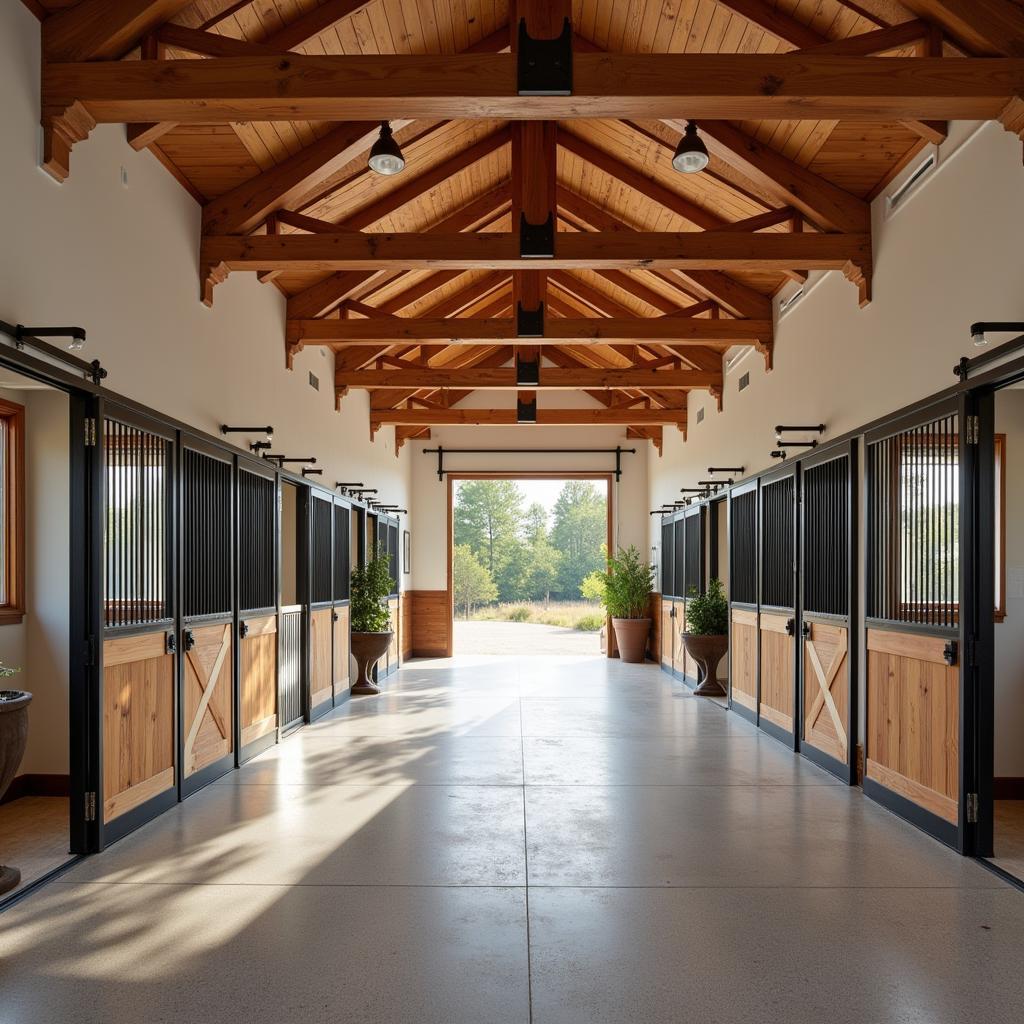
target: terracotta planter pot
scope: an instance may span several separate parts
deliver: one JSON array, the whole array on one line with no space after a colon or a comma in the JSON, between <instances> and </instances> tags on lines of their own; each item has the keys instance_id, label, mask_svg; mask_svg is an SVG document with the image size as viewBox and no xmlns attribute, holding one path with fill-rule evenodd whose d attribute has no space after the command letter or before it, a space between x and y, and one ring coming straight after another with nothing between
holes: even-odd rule
<instances>
[{"instance_id":1,"label":"terracotta planter pot","mask_svg":"<svg viewBox=\"0 0 1024 1024\"><path fill-rule=\"evenodd\" d=\"M698 663L701 680L695 691L696 695L709 696L722 696L726 692L717 678L717 666L728 649L728 635L699 635L682 632L681 636L686 652Z\"/></svg>"},{"instance_id":2,"label":"terracotta planter pot","mask_svg":"<svg viewBox=\"0 0 1024 1024\"><path fill-rule=\"evenodd\" d=\"M646 648L651 622L650 618L638 619L629 619L613 618L612 622L614 627L620 660L627 663L642 663L645 659Z\"/></svg>"},{"instance_id":3,"label":"terracotta planter pot","mask_svg":"<svg viewBox=\"0 0 1024 1024\"><path fill-rule=\"evenodd\" d=\"M0 799L5 794L19 767L26 747L28 734L28 707L32 699L32 694L23 691L9 690L0 690ZM10 891L20 883L21 875L18 869L0 865L0 894Z\"/></svg>"},{"instance_id":4,"label":"terracotta planter pot","mask_svg":"<svg viewBox=\"0 0 1024 1024\"><path fill-rule=\"evenodd\" d=\"M393 636L393 631L385 632L351 632L351 651L357 662L357 679L351 690L352 695L374 695L381 692L372 680L371 674L378 661L387 651Z\"/></svg>"}]
</instances>

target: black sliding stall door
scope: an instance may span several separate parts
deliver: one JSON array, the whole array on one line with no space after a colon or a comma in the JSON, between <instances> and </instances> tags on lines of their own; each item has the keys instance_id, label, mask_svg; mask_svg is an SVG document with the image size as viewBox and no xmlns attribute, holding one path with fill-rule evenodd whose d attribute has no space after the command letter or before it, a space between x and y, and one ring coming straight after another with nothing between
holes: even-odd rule
<instances>
[{"instance_id":1,"label":"black sliding stall door","mask_svg":"<svg viewBox=\"0 0 1024 1024\"><path fill-rule=\"evenodd\" d=\"M278 725L281 735L305 723L307 713L306 682L308 678L306 628L306 602L308 571L308 489L281 479L279 485L279 552L281 569L279 575L278 680Z\"/></svg>"},{"instance_id":2,"label":"black sliding stall door","mask_svg":"<svg viewBox=\"0 0 1024 1024\"><path fill-rule=\"evenodd\" d=\"M759 520L759 681L758 726L796 749L797 727L796 656L797 526L798 466L794 464L762 477L760 483Z\"/></svg>"},{"instance_id":3,"label":"black sliding stall door","mask_svg":"<svg viewBox=\"0 0 1024 1024\"><path fill-rule=\"evenodd\" d=\"M976 460L976 422L963 395L894 420L866 434L866 674L865 793L957 849L966 850L968 817L975 817L965 792L973 776L965 747L973 720L974 676L965 669L966 621L974 619L973 595L966 594L974 516L973 500L964 500Z\"/></svg>"},{"instance_id":4,"label":"black sliding stall door","mask_svg":"<svg viewBox=\"0 0 1024 1024\"><path fill-rule=\"evenodd\" d=\"M276 742L278 729L277 694L278 614L277 491L277 473L265 463L239 457L237 472L237 584L239 615L238 639L239 690L239 762L246 760Z\"/></svg>"},{"instance_id":5,"label":"black sliding stall door","mask_svg":"<svg viewBox=\"0 0 1024 1024\"><path fill-rule=\"evenodd\" d=\"M856 783L856 666L857 644L852 638L856 612L856 442L847 442L801 459L800 546L800 614L801 626L800 691L800 752L849 784Z\"/></svg>"},{"instance_id":6,"label":"black sliding stall door","mask_svg":"<svg viewBox=\"0 0 1024 1024\"><path fill-rule=\"evenodd\" d=\"M333 602L334 580L334 504L332 495L311 489L308 497L309 519L308 545L309 617L309 665L311 717L317 717L331 708L334 701L334 671L333 652L335 611Z\"/></svg>"},{"instance_id":7,"label":"black sliding stall door","mask_svg":"<svg viewBox=\"0 0 1024 1024\"><path fill-rule=\"evenodd\" d=\"M731 489L728 500L729 542L729 649L730 667L729 703L731 708L753 722L757 721L759 693L758 594L758 480L752 480Z\"/></svg>"},{"instance_id":8,"label":"black sliding stall door","mask_svg":"<svg viewBox=\"0 0 1024 1024\"><path fill-rule=\"evenodd\" d=\"M333 701L336 706L348 699L350 694L350 582L352 551L352 511L349 505L340 499L334 499L334 578L333 593L334 601L333 624L334 637L333 652Z\"/></svg>"},{"instance_id":9,"label":"black sliding stall door","mask_svg":"<svg viewBox=\"0 0 1024 1024\"><path fill-rule=\"evenodd\" d=\"M234 455L229 451L183 434L180 449L180 529L181 657L179 753L184 797L234 767L237 742L235 668Z\"/></svg>"},{"instance_id":10,"label":"black sliding stall door","mask_svg":"<svg viewBox=\"0 0 1024 1024\"><path fill-rule=\"evenodd\" d=\"M102 547L98 552L102 582L99 616L103 638L97 645L99 669L98 787L95 810L98 849L127 833L177 802L180 764L177 739L179 714L176 573L176 451L174 430L101 399L96 402L95 440L100 478L96 505L102 516Z\"/></svg>"}]
</instances>

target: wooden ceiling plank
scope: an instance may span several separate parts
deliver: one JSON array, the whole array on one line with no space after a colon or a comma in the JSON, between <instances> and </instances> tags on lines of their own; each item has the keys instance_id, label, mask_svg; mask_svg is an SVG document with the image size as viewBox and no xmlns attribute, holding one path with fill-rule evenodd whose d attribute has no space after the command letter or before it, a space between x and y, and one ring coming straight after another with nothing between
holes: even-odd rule
<instances>
[{"instance_id":1,"label":"wooden ceiling plank","mask_svg":"<svg viewBox=\"0 0 1024 1024\"><path fill-rule=\"evenodd\" d=\"M717 0L717 2L781 41L797 47L810 47L825 40L810 27L761 0Z\"/></svg>"}]
</instances>

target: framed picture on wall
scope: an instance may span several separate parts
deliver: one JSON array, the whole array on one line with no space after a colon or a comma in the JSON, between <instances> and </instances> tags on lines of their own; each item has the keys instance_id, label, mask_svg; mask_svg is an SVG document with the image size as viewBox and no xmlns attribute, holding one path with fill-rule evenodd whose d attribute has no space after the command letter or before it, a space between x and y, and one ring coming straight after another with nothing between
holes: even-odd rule
<instances>
[{"instance_id":1,"label":"framed picture on wall","mask_svg":"<svg viewBox=\"0 0 1024 1024\"><path fill-rule=\"evenodd\" d=\"M403 574L410 574L411 570L411 549L410 534L407 530L403 532Z\"/></svg>"}]
</instances>

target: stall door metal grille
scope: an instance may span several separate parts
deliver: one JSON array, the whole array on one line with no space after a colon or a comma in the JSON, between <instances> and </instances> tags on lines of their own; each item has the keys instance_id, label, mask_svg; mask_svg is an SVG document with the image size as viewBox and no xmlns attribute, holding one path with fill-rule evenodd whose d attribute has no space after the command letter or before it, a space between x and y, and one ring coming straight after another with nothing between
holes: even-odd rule
<instances>
[{"instance_id":1,"label":"stall door metal grille","mask_svg":"<svg viewBox=\"0 0 1024 1024\"><path fill-rule=\"evenodd\" d=\"M244 611L272 609L276 604L275 503L275 480L243 470L239 471L238 499L239 511L238 553L239 561L239 607Z\"/></svg>"},{"instance_id":2,"label":"stall door metal grille","mask_svg":"<svg viewBox=\"0 0 1024 1024\"><path fill-rule=\"evenodd\" d=\"M699 593L702 588L703 567L704 563L703 510L689 515L685 519L685 559L684 596L691 597L694 591Z\"/></svg>"},{"instance_id":3,"label":"stall door metal grille","mask_svg":"<svg viewBox=\"0 0 1024 1024\"><path fill-rule=\"evenodd\" d=\"M185 618L231 614L233 605L232 598L231 516L232 508L232 468L230 463L186 447L183 451L182 508L183 600L182 613Z\"/></svg>"},{"instance_id":4,"label":"stall door metal grille","mask_svg":"<svg viewBox=\"0 0 1024 1024\"><path fill-rule=\"evenodd\" d=\"M672 522L663 522L661 529L661 590L663 595L672 595L674 587L673 571L674 557L673 526Z\"/></svg>"},{"instance_id":5,"label":"stall door metal grille","mask_svg":"<svg viewBox=\"0 0 1024 1024\"><path fill-rule=\"evenodd\" d=\"M794 578L795 476L789 475L776 481L763 484L761 490L761 512L762 518L761 541L761 607L792 608L794 603Z\"/></svg>"},{"instance_id":6,"label":"stall door metal grille","mask_svg":"<svg viewBox=\"0 0 1024 1024\"><path fill-rule=\"evenodd\" d=\"M348 507L336 505L334 509L334 597L335 601L348 600L350 595L350 515Z\"/></svg>"},{"instance_id":7,"label":"stall door metal grille","mask_svg":"<svg viewBox=\"0 0 1024 1024\"><path fill-rule=\"evenodd\" d=\"M399 591L399 534L398 525L389 524L385 527L386 535L387 551L390 557L389 564L389 569L392 585L392 593L396 595Z\"/></svg>"},{"instance_id":8,"label":"stall door metal grille","mask_svg":"<svg viewBox=\"0 0 1024 1024\"><path fill-rule=\"evenodd\" d=\"M867 435L867 583L865 792L951 845L961 843L961 704L959 606L960 580L960 419L956 407L951 404Z\"/></svg>"},{"instance_id":9,"label":"stall door metal grille","mask_svg":"<svg viewBox=\"0 0 1024 1024\"><path fill-rule=\"evenodd\" d=\"M856 782L854 664L855 651L851 650L851 611L852 523L853 515L852 456L848 450L843 454L818 461L812 458L802 463L802 534L801 611L802 623L801 688L801 753L850 784Z\"/></svg>"},{"instance_id":10,"label":"stall door metal grille","mask_svg":"<svg viewBox=\"0 0 1024 1024\"><path fill-rule=\"evenodd\" d=\"M279 702L279 719L283 730L303 721L302 680L301 662L302 642L301 634L303 615L301 608L282 613L280 627Z\"/></svg>"},{"instance_id":11,"label":"stall door metal grille","mask_svg":"<svg viewBox=\"0 0 1024 1024\"><path fill-rule=\"evenodd\" d=\"M906 623L954 630L958 625L959 551L959 415L953 413L871 443L867 446L868 504L868 617L885 623Z\"/></svg>"},{"instance_id":12,"label":"stall door metal grille","mask_svg":"<svg viewBox=\"0 0 1024 1024\"><path fill-rule=\"evenodd\" d=\"M681 518L675 521L673 528L673 545L674 557L673 588L672 593L678 597L686 597L685 580L686 558L685 535L685 520Z\"/></svg>"},{"instance_id":13,"label":"stall door metal grille","mask_svg":"<svg viewBox=\"0 0 1024 1024\"><path fill-rule=\"evenodd\" d=\"M756 605L758 597L757 574L757 491L752 490L731 499L730 565L731 573L731 599L733 603Z\"/></svg>"},{"instance_id":14,"label":"stall door metal grille","mask_svg":"<svg viewBox=\"0 0 1024 1024\"><path fill-rule=\"evenodd\" d=\"M332 601L333 583L333 570L332 561L333 543L332 530L333 506L331 502L313 496L311 502L311 530L310 601L314 604Z\"/></svg>"},{"instance_id":15,"label":"stall door metal grille","mask_svg":"<svg viewBox=\"0 0 1024 1024\"><path fill-rule=\"evenodd\" d=\"M170 481L173 454L171 441L112 418L105 418L103 447L106 502L104 524L104 622L107 627L139 626L167 621L172 617L168 584Z\"/></svg>"}]
</instances>

